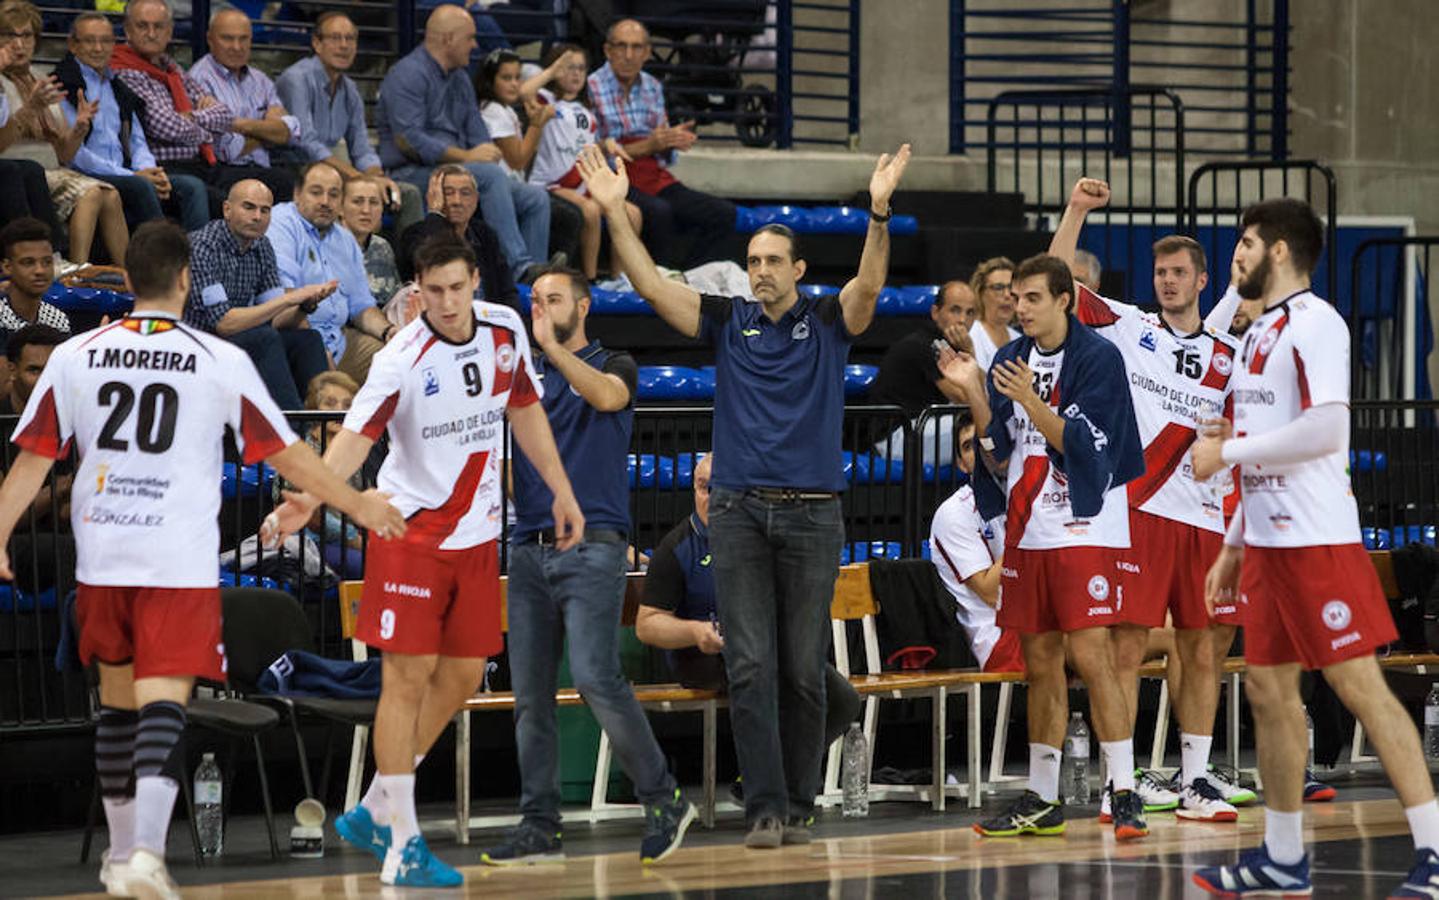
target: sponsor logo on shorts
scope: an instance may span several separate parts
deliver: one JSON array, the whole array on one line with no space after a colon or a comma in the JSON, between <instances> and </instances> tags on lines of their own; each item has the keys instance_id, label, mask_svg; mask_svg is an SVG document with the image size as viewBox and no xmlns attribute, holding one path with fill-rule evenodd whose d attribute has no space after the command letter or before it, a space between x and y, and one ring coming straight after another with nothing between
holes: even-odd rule
<instances>
[{"instance_id":1,"label":"sponsor logo on shorts","mask_svg":"<svg viewBox=\"0 0 1439 900\"><path fill-rule=\"evenodd\" d=\"M1362 640L1359 632L1351 632L1331 640L1331 650L1337 650Z\"/></svg>"},{"instance_id":2,"label":"sponsor logo on shorts","mask_svg":"<svg viewBox=\"0 0 1439 900\"><path fill-rule=\"evenodd\" d=\"M501 344L495 351L496 366L500 372L507 373L513 371L515 364L515 350L510 344Z\"/></svg>"},{"instance_id":3,"label":"sponsor logo on shorts","mask_svg":"<svg viewBox=\"0 0 1439 900\"><path fill-rule=\"evenodd\" d=\"M1088 580L1087 589L1090 596L1096 601L1102 602L1108 599L1110 591L1110 585L1108 579L1101 575L1095 575Z\"/></svg>"},{"instance_id":4,"label":"sponsor logo on shorts","mask_svg":"<svg viewBox=\"0 0 1439 900\"><path fill-rule=\"evenodd\" d=\"M1091 606L1087 612L1087 616L1091 617L1100 616L1105 616L1113 614L1113 608L1108 606Z\"/></svg>"},{"instance_id":5,"label":"sponsor logo on shorts","mask_svg":"<svg viewBox=\"0 0 1439 900\"><path fill-rule=\"evenodd\" d=\"M419 599L429 599L432 595L430 587L425 586L385 581L383 589L384 593Z\"/></svg>"},{"instance_id":6,"label":"sponsor logo on shorts","mask_svg":"<svg viewBox=\"0 0 1439 900\"><path fill-rule=\"evenodd\" d=\"M1237 607L1231 604L1229 605L1216 605L1214 608L1214 613L1216 616L1221 615L1231 615L1237 613Z\"/></svg>"},{"instance_id":7,"label":"sponsor logo on shorts","mask_svg":"<svg viewBox=\"0 0 1439 900\"><path fill-rule=\"evenodd\" d=\"M1341 631L1349 626L1352 620L1352 613L1348 604L1342 600L1332 599L1323 606L1321 613L1322 618L1326 626L1334 631Z\"/></svg>"},{"instance_id":8,"label":"sponsor logo on shorts","mask_svg":"<svg viewBox=\"0 0 1439 900\"><path fill-rule=\"evenodd\" d=\"M1003 566L1001 571L1002 577L1011 578L1018 578L1019 574L1017 570L1011 567Z\"/></svg>"},{"instance_id":9,"label":"sponsor logo on shorts","mask_svg":"<svg viewBox=\"0 0 1439 900\"><path fill-rule=\"evenodd\" d=\"M1141 567L1137 564L1129 561L1121 560L1116 562L1116 568L1120 571L1132 574L1141 574Z\"/></svg>"}]
</instances>

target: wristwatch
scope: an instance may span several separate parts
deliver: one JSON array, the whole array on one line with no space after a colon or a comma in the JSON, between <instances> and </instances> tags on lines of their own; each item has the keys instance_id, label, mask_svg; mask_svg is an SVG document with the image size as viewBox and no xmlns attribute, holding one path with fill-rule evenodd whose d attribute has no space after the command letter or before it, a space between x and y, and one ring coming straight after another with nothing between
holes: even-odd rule
<instances>
[{"instance_id":1,"label":"wristwatch","mask_svg":"<svg viewBox=\"0 0 1439 900\"><path fill-rule=\"evenodd\" d=\"M871 220L878 223L885 223L891 220L892 216L892 206L882 215L878 214L871 209L869 215Z\"/></svg>"}]
</instances>

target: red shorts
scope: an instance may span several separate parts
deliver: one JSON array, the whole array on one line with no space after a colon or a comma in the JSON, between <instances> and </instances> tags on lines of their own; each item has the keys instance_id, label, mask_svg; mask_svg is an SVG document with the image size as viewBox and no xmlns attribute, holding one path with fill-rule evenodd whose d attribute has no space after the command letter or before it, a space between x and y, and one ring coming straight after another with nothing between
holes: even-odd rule
<instances>
[{"instance_id":1,"label":"red shorts","mask_svg":"<svg viewBox=\"0 0 1439 900\"><path fill-rule=\"evenodd\" d=\"M1208 570L1222 548L1224 535L1131 508L1130 515L1131 550L1128 558L1138 570L1128 572L1122 622L1156 629L1164 625L1166 609L1171 613L1174 627L1181 629L1202 629L1212 624L1241 625L1236 605L1231 604L1217 611L1211 620L1204 599L1204 583Z\"/></svg>"},{"instance_id":2,"label":"red shorts","mask_svg":"<svg viewBox=\"0 0 1439 900\"><path fill-rule=\"evenodd\" d=\"M1307 669L1318 669L1354 658L1370 655L1398 637L1389 608L1367 552L1358 543L1290 548L1246 547L1240 578L1240 595L1246 636L1245 656L1250 665L1276 665L1299 662Z\"/></svg>"},{"instance_id":3,"label":"red shorts","mask_svg":"<svg viewBox=\"0 0 1439 900\"><path fill-rule=\"evenodd\" d=\"M82 584L77 586L76 613L80 631L79 652L81 660L86 666L93 661L117 665L132 663L134 677L193 676L223 683L226 671L222 631L222 610L219 588L173 588L94 586Z\"/></svg>"},{"instance_id":4,"label":"red shorts","mask_svg":"<svg viewBox=\"0 0 1439 900\"><path fill-rule=\"evenodd\" d=\"M997 624L1006 631L1035 634L1057 631L1068 632L1120 624L1124 593L1121 578L1120 559L1129 551L1097 547L1082 547L1035 550L1006 547L1003 558L1000 605L997 614Z\"/></svg>"},{"instance_id":5,"label":"red shorts","mask_svg":"<svg viewBox=\"0 0 1439 900\"><path fill-rule=\"evenodd\" d=\"M441 550L372 537L368 543L364 582L355 636L370 646L384 651L412 655L440 655L454 657L489 657L502 651L501 604L496 542L460 550Z\"/></svg>"},{"instance_id":6,"label":"red shorts","mask_svg":"<svg viewBox=\"0 0 1439 900\"><path fill-rule=\"evenodd\" d=\"M1009 673L1013 672L1024 673L1025 667L1021 644L1017 631L1002 630L1000 637L993 647L983 667L983 671L989 673Z\"/></svg>"}]
</instances>

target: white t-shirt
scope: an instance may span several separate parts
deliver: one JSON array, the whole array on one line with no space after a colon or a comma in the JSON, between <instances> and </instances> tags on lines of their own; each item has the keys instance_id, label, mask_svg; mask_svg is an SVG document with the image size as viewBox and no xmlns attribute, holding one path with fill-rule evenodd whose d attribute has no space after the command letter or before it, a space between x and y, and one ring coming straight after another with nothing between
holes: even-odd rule
<instances>
[{"instance_id":1,"label":"white t-shirt","mask_svg":"<svg viewBox=\"0 0 1439 900\"><path fill-rule=\"evenodd\" d=\"M583 148L597 142L597 124L594 112L576 100L557 100L551 92L542 89L538 96L555 107L555 115L545 124L529 179L529 183L549 187L565 187L584 193L584 187L574 164Z\"/></svg>"},{"instance_id":2,"label":"white t-shirt","mask_svg":"<svg viewBox=\"0 0 1439 900\"><path fill-rule=\"evenodd\" d=\"M1225 527L1218 476L1203 482L1194 481L1189 451L1201 421L1221 417L1226 410L1237 345L1235 339L1205 327L1196 335L1176 335L1157 317L1128 304L1111 301L1078 284L1077 318L1116 346L1124 360L1146 464L1145 474L1127 485L1130 505L1147 513L1221 534Z\"/></svg>"},{"instance_id":3,"label":"white t-shirt","mask_svg":"<svg viewBox=\"0 0 1439 900\"><path fill-rule=\"evenodd\" d=\"M931 557L945 586L957 602L956 618L966 632L974 655L982 669L1002 632L996 623L996 610L987 604L965 583L966 579L989 568L1002 553L1004 542L1003 516L986 523L978 511L971 486L963 485L935 510L929 539Z\"/></svg>"},{"instance_id":4,"label":"white t-shirt","mask_svg":"<svg viewBox=\"0 0 1439 900\"><path fill-rule=\"evenodd\" d=\"M981 321L975 321L972 325L969 333L974 347L974 355L977 363L984 371L988 371L999 348L993 341ZM1020 335L1019 331L1011 327L1006 326L1009 342L1017 339Z\"/></svg>"},{"instance_id":5,"label":"white t-shirt","mask_svg":"<svg viewBox=\"0 0 1439 900\"><path fill-rule=\"evenodd\" d=\"M248 465L270 457L297 440L246 354L232 344L158 313L147 311L69 339L54 350L18 423L13 441L23 449L54 460L66 456L73 440L81 456L71 492L71 520L77 547L77 580L85 585L206 589L217 585L224 428L231 427Z\"/></svg>"},{"instance_id":6,"label":"white t-shirt","mask_svg":"<svg viewBox=\"0 0 1439 900\"><path fill-rule=\"evenodd\" d=\"M1347 324L1330 304L1306 290L1265 311L1246 331L1233 386L1235 436L1263 435L1289 423L1310 407L1332 403L1349 404L1350 344ZM1266 547L1294 547L1347 544L1360 542L1357 508L1348 473L1348 429L1341 449L1322 457L1292 465L1241 465L1241 498L1245 544Z\"/></svg>"},{"instance_id":7,"label":"white t-shirt","mask_svg":"<svg viewBox=\"0 0 1439 900\"><path fill-rule=\"evenodd\" d=\"M1047 454L1048 442L1019 404L1015 402L1007 426L1015 446L1008 463L1007 544L1024 549L1044 550L1071 547L1095 547L1126 548L1130 547L1128 511L1124 486L1115 487L1107 493L1101 511L1092 519L1080 519L1073 514L1067 480L1051 463ZM1064 356L1063 347L1046 354L1036 346L1030 352L1028 364L1033 371L1035 392L1053 409L1057 411L1059 378Z\"/></svg>"},{"instance_id":8,"label":"white t-shirt","mask_svg":"<svg viewBox=\"0 0 1439 900\"><path fill-rule=\"evenodd\" d=\"M513 108L492 100L481 103L480 110L484 122L492 140L510 137L522 137L519 116ZM510 177L516 180L524 181L524 173L511 167L502 158L501 163L505 168Z\"/></svg>"},{"instance_id":9,"label":"white t-shirt","mask_svg":"<svg viewBox=\"0 0 1439 900\"><path fill-rule=\"evenodd\" d=\"M495 539L500 534L502 458L505 410L537 402L542 388L530 375L534 370L524 324L514 309L478 300L474 302L475 334L464 344L453 344L432 331L423 315L404 327L373 358L369 375L344 419L344 428L375 439L388 430L390 450L378 474L378 486L409 521L405 542L445 550L470 548Z\"/></svg>"}]
</instances>

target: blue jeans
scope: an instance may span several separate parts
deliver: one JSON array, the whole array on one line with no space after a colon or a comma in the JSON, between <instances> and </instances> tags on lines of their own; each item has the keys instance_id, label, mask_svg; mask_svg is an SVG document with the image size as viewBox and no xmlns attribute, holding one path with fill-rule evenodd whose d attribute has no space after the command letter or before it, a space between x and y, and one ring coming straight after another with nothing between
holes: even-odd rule
<instances>
[{"instance_id":1,"label":"blue jeans","mask_svg":"<svg viewBox=\"0 0 1439 900\"><path fill-rule=\"evenodd\" d=\"M646 717L620 667L618 641L626 577L626 544L586 542L564 553L532 542L510 546L508 598L508 648L515 702L516 737L521 777L521 811L523 820L553 834L559 827L561 795L558 773L558 736L555 701L558 671L567 633L570 637L568 652L574 683L613 745L614 753L645 804L671 800L676 786Z\"/></svg>"},{"instance_id":2,"label":"blue jeans","mask_svg":"<svg viewBox=\"0 0 1439 900\"><path fill-rule=\"evenodd\" d=\"M210 214L208 190L204 182L197 176L166 172L173 190L166 204L173 208L181 226L187 231L197 230L210 222Z\"/></svg>"},{"instance_id":3,"label":"blue jeans","mask_svg":"<svg viewBox=\"0 0 1439 900\"><path fill-rule=\"evenodd\" d=\"M522 183L508 176L499 163L467 163L462 165L474 176L479 196L479 207L483 219L496 233L513 274L519 280L529 266L548 260L550 220L549 192L541 186ZM391 171L392 178L414 184L424 197L433 168L420 166L403 166Z\"/></svg>"},{"instance_id":4,"label":"blue jeans","mask_svg":"<svg viewBox=\"0 0 1439 900\"><path fill-rule=\"evenodd\" d=\"M283 411L304 410L304 397L311 379L329 368L323 340L318 332L308 328L276 329L272 324L266 323L228 336L228 340L242 349L248 354L275 402Z\"/></svg>"},{"instance_id":5,"label":"blue jeans","mask_svg":"<svg viewBox=\"0 0 1439 900\"><path fill-rule=\"evenodd\" d=\"M744 789L746 821L752 825L762 816L805 817L811 814L819 786L825 734L827 649L831 604L844 532L839 499L772 503L741 492L714 487L709 506L709 533L729 689L731 722Z\"/></svg>"}]
</instances>

